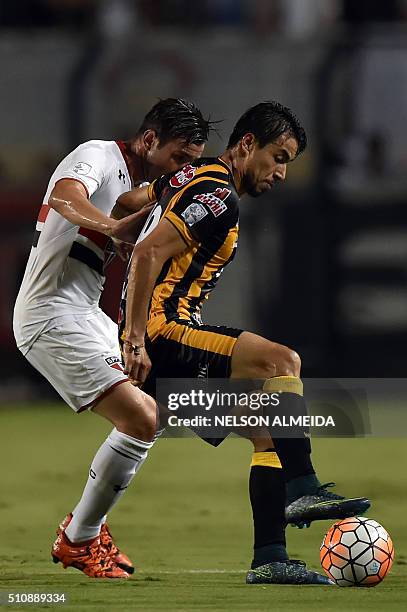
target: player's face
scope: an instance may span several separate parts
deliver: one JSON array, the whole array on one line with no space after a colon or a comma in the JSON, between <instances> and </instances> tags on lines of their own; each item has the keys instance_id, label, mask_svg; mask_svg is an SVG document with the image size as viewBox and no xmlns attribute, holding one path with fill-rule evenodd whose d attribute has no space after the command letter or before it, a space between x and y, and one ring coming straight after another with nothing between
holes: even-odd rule
<instances>
[{"instance_id":1,"label":"player's face","mask_svg":"<svg viewBox=\"0 0 407 612\"><path fill-rule=\"evenodd\" d=\"M181 168L185 165L202 156L205 144L187 144L186 141L180 138L172 140L161 146L158 138L155 138L151 145L147 155L147 159L151 167L150 172L151 177L155 178L165 173L173 172Z\"/></svg>"},{"instance_id":2,"label":"player's face","mask_svg":"<svg viewBox=\"0 0 407 612\"><path fill-rule=\"evenodd\" d=\"M286 176L287 164L296 157L298 146L296 139L289 135L283 134L275 141L260 148L256 142L249 144L245 169L242 181L245 192L253 197L257 197L266 192L272 189L276 182L284 180Z\"/></svg>"}]
</instances>

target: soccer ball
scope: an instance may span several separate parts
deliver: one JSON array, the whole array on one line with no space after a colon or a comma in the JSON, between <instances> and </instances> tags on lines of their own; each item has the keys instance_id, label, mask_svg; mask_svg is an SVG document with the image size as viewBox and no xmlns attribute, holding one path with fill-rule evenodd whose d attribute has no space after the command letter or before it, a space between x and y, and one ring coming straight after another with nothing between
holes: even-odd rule
<instances>
[{"instance_id":1,"label":"soccer ball","mask_svg":"<svg viewBox=\"0 0 407 612\"><path fill-rule=\"evenodd\" d=\"M327 575L339 586L353 586L370 587L375 586L382 581L391 568L394 557L394 548L391 538L383 526L373 519L361 517L351 517L335 523L325 536L320 548L320 556L321 564Z\"/></svg>"}]
</instances>

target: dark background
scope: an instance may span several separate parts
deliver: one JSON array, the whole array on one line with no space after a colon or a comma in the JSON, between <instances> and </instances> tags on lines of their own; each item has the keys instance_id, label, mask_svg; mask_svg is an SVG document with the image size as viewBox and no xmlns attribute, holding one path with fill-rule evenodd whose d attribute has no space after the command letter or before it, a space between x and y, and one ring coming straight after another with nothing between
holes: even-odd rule
<instances>
[{"instance_id":1,"label":"dark background","mask_svg":"<svg viewBox=\"0 0 407 612\"><path fill-rule=\"evenodd\" d=\"M26 262L36 218L51 173L58 161L79 143L92 138L112 139L132 136L145 112L159 97L180 96L194 100L206 115L221 121L220 136L213 135L207 149L208 154L221 153L234 122L247 107L264 99L276 99L293 108L308 129L310 147L288 170L287 182L260 200L243 200L240 247L235 264L227 271L204 313L206 321L243 327L294 347L302 355L304 376L365 377L405 376L405 348L407 341L407 243L406 239L407 151L407 2L403 0L380 2L373 0L204 0L198 3L181 0L19 0L3 0L0 9L0 60L2 91L0 98L0 229L1 233L0 314L1 400L34 398L50 389L16 351L11 329L12 308ZM103 305L115 317L121 277L120 265L111 268Z\"/></svg>"}]
</instances>

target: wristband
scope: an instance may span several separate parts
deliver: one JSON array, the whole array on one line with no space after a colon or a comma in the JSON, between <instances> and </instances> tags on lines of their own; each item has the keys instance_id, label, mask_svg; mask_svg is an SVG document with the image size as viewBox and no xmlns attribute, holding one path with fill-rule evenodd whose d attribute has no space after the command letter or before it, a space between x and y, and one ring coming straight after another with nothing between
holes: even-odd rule
<instances>
[{"instance_id":1,"label":"wristband","mask_svg":"<svg viewBox=\"0 0 407 612\"><path fill-rule=\"evenodd\" d=\"M129 352L133 352L135 355L139 355L140 354L140 350L146 346L143 344L139 345L135 345L130 342L131 341L125 340L124 339L123 343L132 348L131 349Z\"/></svg>"}]
</instances>

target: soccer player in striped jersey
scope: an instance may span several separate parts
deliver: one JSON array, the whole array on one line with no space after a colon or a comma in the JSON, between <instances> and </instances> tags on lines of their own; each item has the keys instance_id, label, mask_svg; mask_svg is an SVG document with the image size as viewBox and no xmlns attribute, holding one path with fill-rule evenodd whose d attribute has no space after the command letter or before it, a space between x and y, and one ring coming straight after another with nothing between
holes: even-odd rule
<instances>
[{"instance_id":1,"label":"soccer player in striped jersey","mask_svg":"<svg viewBox=\"0 0 407 612\"><path fill-rule=\"evenodd\" d=\"M239 220L239 198L246 193L255 197L269 191L276 183L285 179L287 166L306 148L306 135L298 120L290 110L275 102L266 102L249 109L238 121L229 140L227 149L219 158L201 159L186 166L174 175L159 179L138 196L158 200L134 249L124 288L119 327L126 372L133 381L143 384L143 389L155 397L157 378L192 378L204 375L215 378L263 379L266 392L280 392L280 404L306 414L300 377L300 359L295 351L249 332L224 326L203 325L201 319L201 307L215 286L223 270L233 259L237 244ZM286 521L301 524L312 520L342 518L363 512L371 505L366 498L347 499L330 492L318 481L311 459L311 444L304 430L294 438L271 438L269 431L261 437L253 437L254 452L250 477L250 492L255 530L254 559L246 581L251 583L332 584L326 577L307 569L304 563L290 560L286 551L285 533ZM216 446L223 440L219 438L206 440Z\"/></svg>"},{"instance_id":2,"label":"soccer player in striped jersey","mask_svg":"<svg viewBox=\"0 0 407 612\"><path fill-rule=\"evenodd\" d=\"M146 458L156 433L156 402L130 382L123 370L117 336L117 326L98 306L104 282L105 255L111 238L129 241L146 218L141 211L120 220L114 220L109 216L118 197L135 185L153 180L164 172L171 172L201 156L210 126L196 106L181 99L169 98L158 102L145 117L135 137L128 142L95 140L82 144L63 159L51 177L38 218L35 234L25 273L15 306L13 324L17 346L29 362L53 385L60 395L75 412L90 410L110 421L114 429L95 455L81 500L60 526L52 552L54 561L79 569L90 577L127 578L134 570L131 562L114 544L105 521L108 512L121 496Z\"/></svg>"}]
</instances>

